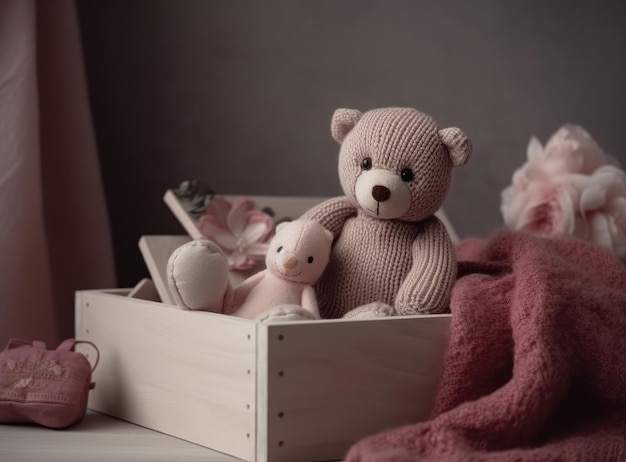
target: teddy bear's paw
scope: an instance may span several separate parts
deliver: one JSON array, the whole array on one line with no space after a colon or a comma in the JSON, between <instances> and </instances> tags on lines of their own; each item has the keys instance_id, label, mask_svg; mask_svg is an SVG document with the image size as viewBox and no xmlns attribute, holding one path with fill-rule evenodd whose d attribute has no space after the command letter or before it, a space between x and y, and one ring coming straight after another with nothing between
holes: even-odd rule
<instances>
[{"instance_id":1,"label":"teddy bear's paw","mask_svg":"<svg viewBox=\"0 0 626 462\"><path fill-rule=\"evenodd\" d=\"M435 314L450 313L449 304L444 304L440 306L403 306L401 305L397 307L397 311L399 315L411 316L412 315L424 315Z\"/></svg>"},{"instance_id":2,"label":"teddy bear's paw","mask_svg":"<svg viewBox=\"0 0 626 462\"><path fill-rule=\"evenodd\" d=\"M395 316L395 309L389 305L382 302L373 302L353 309L345 314L344 314L343 318L350 319L367 319L384 317Z\"/></svg>"},{"instance_id":3,"label":"teddy bear's paw","mask_svg":"<svg viewBox=\"0 0 626 462\"><path fill-rule=\"evenodd\" d=\"M167 280L170 291L177 305L185 309L221 312L225 294L229 285L229 272L227 259L218 245L211 241L198 239L185 244L174 251L169 259L167 267Z\"/></svg>"},{"instance_id":4,"label":"teddy bear's paw","mask_svg":"<svg viewBox=\"0 0 626 462\"><path fill-rule=\"evenodd\" d=\"M315 314L297 305L279 305L269 309L269 310L256 317L255 320L267 323L275 323L296 321L313 320L319 319Z\"/></svg>"}]
</instances>

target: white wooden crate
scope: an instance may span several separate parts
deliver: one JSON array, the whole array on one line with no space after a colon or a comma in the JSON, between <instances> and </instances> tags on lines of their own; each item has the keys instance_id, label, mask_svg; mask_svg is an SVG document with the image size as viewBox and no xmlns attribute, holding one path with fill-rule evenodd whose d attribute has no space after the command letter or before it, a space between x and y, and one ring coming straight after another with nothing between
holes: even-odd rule
<instances>
[{"instance_id":1,"label":"white wooden crate","mask_svg":"<svg viewBox=\"0 0 626 462\"><path fill-rule=\"evenodd\" d=\"M129 289L78 291L76 297L76 338L93 342L100 348L101 360L93 375L97 387L90 392L89 408L220 451L248 461L316 461L340 459L351 444L361 438L385 429L425 419L430 413L451 315L430 315L367 320L329 320L268 324L211 313L186 311L169 304L128 297ZM281 217L295 218L323 198L285 198L252 196L259 206L270 206ZM179 219L191 235L195 224L180 212ZM457 236L442 211L438 212L454 240ZM176 215L178 206L169 193L164 197Z\"/></svg>"},{"instance_id":2,"label":"white wooden crate","mask_svg":"<svg viewBox=\"0 0 626 462\"><path fill-rule=\"evenodd\" d=\"M94 373L95 389L90 392L89 408L250 461L319 461L340 459L349 446L360 438L388 428L425 419L430 412L451 315L410 316L373 320L330 320L267 324L212 313L184 311L170 305L125 297L127 291L79 291L76 302L76 338L94 342L100 350L101 360Z\"/></svg>"}]
</instances>

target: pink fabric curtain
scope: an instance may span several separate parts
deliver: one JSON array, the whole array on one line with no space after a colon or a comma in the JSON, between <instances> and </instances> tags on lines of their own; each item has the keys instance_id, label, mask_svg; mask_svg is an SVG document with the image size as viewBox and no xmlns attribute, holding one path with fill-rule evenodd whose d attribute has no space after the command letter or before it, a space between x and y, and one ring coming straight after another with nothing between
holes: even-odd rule
<instances>
[{"instance_id":1,"label":"pink fabric curtain","mask_svg":"<svg viewBox=\"0 0 626 462\"><path fill-rule=\"evenodd\" d=\"M74 291L78 289L113 287L115 283L112 249L96 150L88 105L79 34L73 0L42 1L26 0L2 0L0 6L0 347L12 337L43 340L52 344L64 337L74 336Z\"/></svg>"}]
</instances>

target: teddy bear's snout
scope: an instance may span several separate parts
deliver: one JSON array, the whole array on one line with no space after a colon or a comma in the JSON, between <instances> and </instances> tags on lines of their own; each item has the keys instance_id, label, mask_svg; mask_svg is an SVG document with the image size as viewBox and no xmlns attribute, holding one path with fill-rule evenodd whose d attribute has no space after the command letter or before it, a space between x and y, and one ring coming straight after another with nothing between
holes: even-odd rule
<instances>
[{"instance_id":1,"label":"teddy bear's snout","mask_svg":"<svg viewBox=\"0 0 626 462\"><path fill-rule=\"evenodd\" d=\"M375 185L372 189L372 197L378 202L383 202L389 199L391 193L390 191L387 187L379 185Z\"/></svg>"},{"instance_id":2,"label":"teddy bear's snout","mask_svg":"<svg viewBox=\"0 0 626 462\"><path fill-rule=\"evenodd\" d=\"M296 267L298 263L297 257L293 256L289 256L283 260L283 266L287 269L292 269Z\"/></svg>"}]
</instances>

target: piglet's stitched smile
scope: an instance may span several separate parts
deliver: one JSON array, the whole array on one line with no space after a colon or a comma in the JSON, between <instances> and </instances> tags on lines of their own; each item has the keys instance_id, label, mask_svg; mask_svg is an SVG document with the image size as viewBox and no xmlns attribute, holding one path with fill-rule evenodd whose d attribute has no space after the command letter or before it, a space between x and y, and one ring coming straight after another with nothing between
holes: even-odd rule
<instances>
[{"instance_id":1,"label":"piglet's stitched smile","mask_svg":"<svg viewBox=\"0 0 626 462\"><path fill-rule=\"evenodd\" d=\"M283 272L279 266L277 262L275 262L274 265L277 271L281 274L286 277L296 277L302 274L302 272L301 271L297 273L291 274L288 272Z\"/></svg>"}]
</instances>

